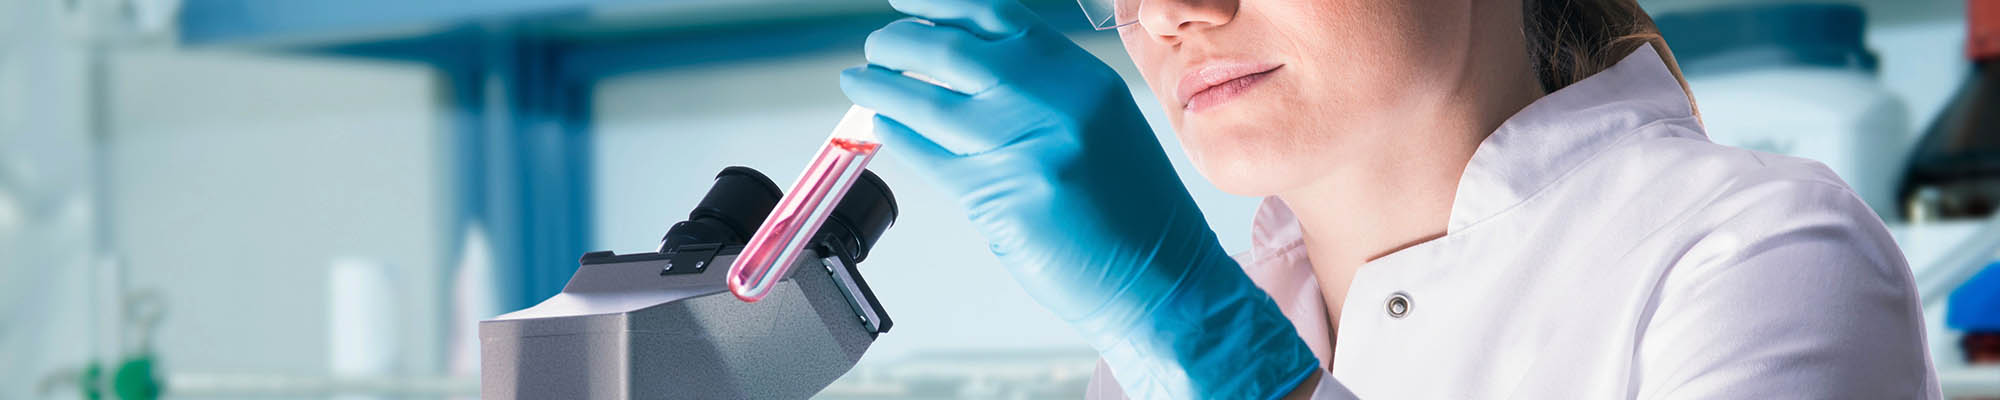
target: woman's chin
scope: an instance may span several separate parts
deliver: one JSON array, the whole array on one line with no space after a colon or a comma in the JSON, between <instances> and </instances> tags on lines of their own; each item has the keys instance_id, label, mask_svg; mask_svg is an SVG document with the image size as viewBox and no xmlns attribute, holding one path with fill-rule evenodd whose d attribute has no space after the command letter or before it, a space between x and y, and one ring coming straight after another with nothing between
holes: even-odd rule
<instances>
[{"instance_id":1,"label":"woman's chin","mask_svg":"<svg viewBox=\"0 0 2000 400\"><path fill-rule=\"evenodd\" d=\"M1245 196L1268 196L1281 192L1302 181L1304 176L1317 176L1319 171L1300 171L1301 166L1317 164L1315 160L1332 154L1309 149L1316 141L1295 136L1306 130L1292 129L1285 122L1268 120L1209 121L1205 124L1191 124L1181 130L1180 141L1197 170L1215 186L1228 193Z\"/></svg>"},{"instance_id":2,"label":"woman's chin","mask_svg":"<svg viewBox=\"0 0 2000 400\"><path fill-rule=\"evenodd\" d=\"M1290 169L1266 152L1263 157L1258 157L1255 150L1231 148L1218 152L1204 152L1190 151L1190 156L1199 173L1218 189L1234 195L1256 197L1275 195L1290 185L1293 180L1288 173L1281 172Z\"/></svg>"}]
</instances>

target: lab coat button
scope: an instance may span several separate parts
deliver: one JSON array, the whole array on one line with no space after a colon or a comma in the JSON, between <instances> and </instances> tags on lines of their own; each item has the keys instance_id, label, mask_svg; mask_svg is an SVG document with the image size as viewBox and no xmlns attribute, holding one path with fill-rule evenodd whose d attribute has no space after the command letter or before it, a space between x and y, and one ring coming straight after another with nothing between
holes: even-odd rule
<instances>
[{"instance_id":1,"label":"lab coat button","mask_svg":"<svg viewBox=\"0 0 2000 400\"><path fill-rule=\"evenodd\" d=\"M1401 292L1396 292L1389 297L1385 304L1389 316L1393 318L1400 319L1408 315L1412 309L1412 302L1410 297L1407 293Z\"/></svg>"}]
</instances>

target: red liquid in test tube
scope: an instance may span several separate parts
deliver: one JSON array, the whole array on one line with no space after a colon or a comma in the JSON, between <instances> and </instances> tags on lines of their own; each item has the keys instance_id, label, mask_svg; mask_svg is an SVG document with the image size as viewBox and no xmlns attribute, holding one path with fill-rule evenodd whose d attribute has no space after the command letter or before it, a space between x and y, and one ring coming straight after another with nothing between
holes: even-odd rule
<instances>
[{"instance_id":1,"label":"red liquid in test tube","mask_svg":"<svg viewBox=\"0 0 2000 400\"><path fill-rule=\"evenodd\" d=\"M861 174L881 145L873 136L873 111L856 106L850 109L800 177L784 195L732 264L728 277L728 285L733 294L743 301L752 302L762 299L787 274L810 240Z\"/></svg>"}]
</instances>

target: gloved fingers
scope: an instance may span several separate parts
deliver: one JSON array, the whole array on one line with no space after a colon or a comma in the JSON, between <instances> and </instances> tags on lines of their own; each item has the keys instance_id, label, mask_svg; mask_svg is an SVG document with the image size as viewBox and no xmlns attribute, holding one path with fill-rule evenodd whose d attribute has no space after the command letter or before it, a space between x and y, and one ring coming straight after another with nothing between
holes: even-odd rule
<instances>
[{"instance_id":1,"label":"gloved fingers","mask_svg":"<svg viewBox=\"0 0 2000 400\"><path fill-rule=\"evenodd\" d=\"M948 193L960 193L968 183L962 181L970 177L953 176L947 173L939 173L939 169L960 157L935 143L925 136L893 118L878 114L875 120L875 133L885 147L895 149L890 151L907 166L925 176Z\"/></svg>"},{"instance_id":2,"label":"gloved fingers","mask_svg":"<svg viewBox=\"0 0 2000 400\"><path fill-rule=\"evenodd\" d=\"M976 94L998 85L1000 80L990 65L981 58L990 51L991 43L957 27L929 25L917 20L905 19L891 23L869 35L864 46L865 57L870 63L894 70L916 73L936 80L951 89L962 93Z\"/></svg>"},{"instance_id":3,"label":"gloved fingers","mask_svg":"<svg viewBox=\"0 0 2000 400\"><path fill-rule=\"evenodd\" d=\"M885 146L890 147L901 157L907 157L926 169L934 169L938 163L959 157L897 120L888 116L877 114L875 122L876 133Z\"/></svg>"},{"instance_id":4,"label":"gloved fingers","mask_svg":"<svg viewBox=\"0 0 2000 400\"><path fill-rule=\"evenodd\" d=\"M1004 110L990 110L966 95L873 65L842 70L841 82L842 89L855 104L875 110L879 114L895 120L921 133L927 141L954 155L967 155L987 152L1012 140L1017 130L995 124L1012 125L1012 121ZM1009 137L990 137L995 130L1007 132Z\"/></svg>"},{"instance_id":5,"label":"gloved fingers","mask_svg":"<svg viewBox=\"0 0 2000 400\"><path fill-rule=\"evenodd\" d=\"M927 131L957 130L965 128L960 121L968 96L878 66L870 65L842 70L840 82L843 91L854 104L875 110L879 114L922 127Z\"/></svg>"},{"instance_id":6,"label":"gloved fingers","mask_svg":"<svg viewBox=\"0 0 2000 400\"><path fill-rule=\"evenodd\" d=\"M898 11L941 24L965 29L983 38L993 39L1011 36L1027 31L1039 22L1039 17L1015 0L890 0L890 5Z\"/></svg>"}]
</instances>

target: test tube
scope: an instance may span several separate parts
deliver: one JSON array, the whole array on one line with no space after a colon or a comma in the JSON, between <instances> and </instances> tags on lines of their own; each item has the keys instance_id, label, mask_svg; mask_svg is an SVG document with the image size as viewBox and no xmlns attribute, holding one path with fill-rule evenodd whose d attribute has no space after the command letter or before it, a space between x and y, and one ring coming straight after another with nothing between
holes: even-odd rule
<instances>
[{"instance_id":1,"label":"test tube","mask_svg":"<svg viewBox=\"0 0 2000 400\"><path fill-rule=\"evenodd\" d=\"M874 111L855 105L849 109L810 163L758 229L732 264L728 278L728 285L733 294L745 302L755 302L764 297L789 271L812 238L858 178L881 145L874 132Z\"/></svg>"}]
</instances>

